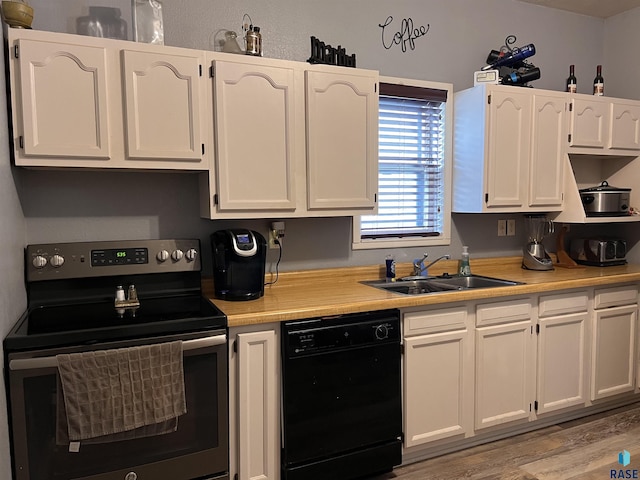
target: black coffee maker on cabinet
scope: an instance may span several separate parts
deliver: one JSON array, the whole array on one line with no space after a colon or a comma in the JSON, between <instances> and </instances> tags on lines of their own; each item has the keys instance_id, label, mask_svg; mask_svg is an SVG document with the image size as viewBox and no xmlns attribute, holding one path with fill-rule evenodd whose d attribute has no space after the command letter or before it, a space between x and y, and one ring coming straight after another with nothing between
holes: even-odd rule
<instances>
[{"instance_id":1,"label":"black coffee maker on cabinet","mask_svg":"<svg viewBox=\"0 0 640 480\"><path fill-rule=\"evenodd\" d=\"M214 293L217 298L224 300L250 300L262 297L264 293L264 285L266 254L266 240L261 234L255 231L244 229L228 229L214 232L211 236L213 263Z\"/></svg>"}]
</instances>

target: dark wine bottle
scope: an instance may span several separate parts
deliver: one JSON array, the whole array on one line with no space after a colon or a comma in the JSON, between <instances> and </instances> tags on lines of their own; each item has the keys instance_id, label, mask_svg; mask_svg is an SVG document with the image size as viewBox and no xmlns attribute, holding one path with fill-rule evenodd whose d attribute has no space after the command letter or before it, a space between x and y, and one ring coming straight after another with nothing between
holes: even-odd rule
<instances>
[{"instance_id":1,"label":"dark wine bottle","mask_svg":"<svg viewBox=\"0 0 640 480\"><path fill-rule=\"evenodd\" d=\"M482 67L483 71L496 68L503 66L510 66L512 67L516 64L529 57L533 56L536 52L534 44L529 44L520 48L516 48L503 56L501 56L491 63Z\"/></svg>"},{"instance_id":2,"label":"dark wine bottle","mask_svg":"<svg viewBox=\"0 0 640 480\"><path fill-rule=\"evenodd\" d=\"M604 80L602 76L602 67L601 65L597 65L597 73L593 83L593 94L599 96L605 95L604 94Z\"/></svg>"},{"instance_id":3,"label":"dark wine bottle","mask_svg":"<svg viewBox=\"0 0 640 480\"><path fill-rule=\"evenodd\" d=\"M577 93L577 80L575 74L575 67L574 65L570 65L570 71L569 76L566 81L566 91L570 93Z\"/></svg>"},{"instance_id":4,"label":"dark wine bottle","mask_svg":"<svg viewBox=\"0 0 640 480\"><path fill-rule=\"evenodd\" d=\"M501 80L502 84L507 85L522 85L528 82L539 79L541 76L540 68L536 67L528 70L522 73L518 72L513 72L509 75L505 75Z\"/></svg>"}]
</instances>

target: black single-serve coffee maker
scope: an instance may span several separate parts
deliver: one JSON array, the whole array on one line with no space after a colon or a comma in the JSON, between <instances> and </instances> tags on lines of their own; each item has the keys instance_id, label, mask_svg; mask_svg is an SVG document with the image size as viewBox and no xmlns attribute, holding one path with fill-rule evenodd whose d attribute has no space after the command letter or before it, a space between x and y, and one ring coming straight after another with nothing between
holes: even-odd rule
<instances>
[{"instance_id":1,"label":"black single-serve coffee maker","mask_svg":"<svg viewBox=\"0 0 640 480\"><path fill-rule=\"evenodd\" d=\"M211 237L213 260L213 273L215 297L224 300L250 300L262 297L264 293L264 286L266 255L266 240L259 232L243 229L229 229L214 232Z\"/></svg>"}]
</instances>

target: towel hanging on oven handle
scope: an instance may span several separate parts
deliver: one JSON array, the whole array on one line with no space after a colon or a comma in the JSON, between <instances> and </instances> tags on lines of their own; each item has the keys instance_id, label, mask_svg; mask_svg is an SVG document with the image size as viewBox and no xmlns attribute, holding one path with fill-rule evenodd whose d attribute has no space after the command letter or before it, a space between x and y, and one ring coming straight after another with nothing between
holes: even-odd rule
<instances>
[{"instance_id":1,"label":"towel hanging on oven handle","mask_svg":"<svg viewBox=\"0 0 640 480\"><path fill-rule=\"evenodd\" d=\"M58 367L58 362L55 356L49 356L47 357L40 357L21 359L12 359L9 363L9 368L14 371L21 370L28 370L45 368ZM224 344L227 340L226 334L225 334L195 339L191 340L183 341L182 345L183 351L192 350Z\"/></svg>"}]
</instances>

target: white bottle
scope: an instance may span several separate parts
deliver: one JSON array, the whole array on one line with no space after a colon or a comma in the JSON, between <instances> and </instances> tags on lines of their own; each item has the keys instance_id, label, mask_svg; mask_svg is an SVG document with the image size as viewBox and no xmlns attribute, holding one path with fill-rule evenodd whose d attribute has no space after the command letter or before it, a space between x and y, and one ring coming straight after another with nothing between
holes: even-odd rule
<instances>
[{"instance_id":1,"label":"white bottle","mask_svg":"<svg viewBox=\"0 0 640 480\"><path fill-rule=\"evenodd\" d=\"M459 275L466 276L470 276L471 274L468 246L462 246L462 252L461 257L458 264L458 271Z\"/></svg>"}]
</instances>

